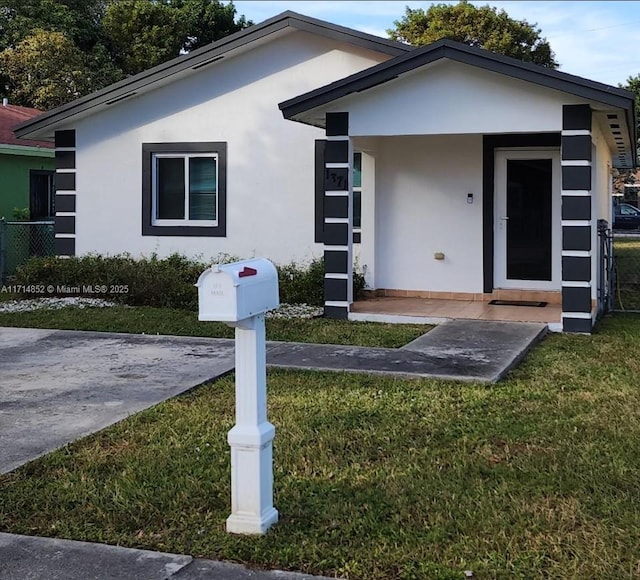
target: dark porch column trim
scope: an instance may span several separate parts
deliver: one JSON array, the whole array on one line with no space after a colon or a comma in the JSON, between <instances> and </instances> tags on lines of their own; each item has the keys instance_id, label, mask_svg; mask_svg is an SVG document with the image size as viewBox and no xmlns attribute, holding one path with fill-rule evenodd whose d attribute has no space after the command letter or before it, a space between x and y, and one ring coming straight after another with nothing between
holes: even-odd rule
<instances>
[{"instance_id":1,"label":"dark porch column trim","mask_svg":"<svg viewBox=\"0 0 640 580\"><path fill-rule=\"evenodd\" d=\"M349 114L345 112L326 114L326 150L324 168L324 240L324 317L338 319L347 319L352 301L352 237L352 150L349 138Z\"/></svg>"},{"instance_id":2,"label":"dark porch column trim","mask_svg":"<svg viewBox=\"0 0 640 580\"><path fill-rule=\"evenodd\" d=\"M560 147L561 142L560 133L526 133L524 134L499 134L483 136L483 224L483 293L491 293L494 289L494 248L495 244L494 235L494 211L495 203L494 196L495 148Z\"/></svg>"},{"instance_id":3,"label":"dark porch column trim","mask_svg":"<svg viewBox=\"0 0 640 580\"><path fill-rule=\"evenodd\" d=\"M563 123L561 156L562 174L562 315L563 332L591 333L593 325L592 302L592 237L594 224L592 217L592 140L591 136L592 112L589 105L564 105L562 112Z\"/></svg>"},{"instance_id":4,"label":"dark porch column trim","mask_svg":"<svg viewBox=\"0 0 640 580\"><path fill-rule=\"evenodd\" d=\"M55 131L55 150L56 172L54 180L55 188L55 251L57 256L74 256L76 251L76 130Z\"/></svg>"}]
</instances>

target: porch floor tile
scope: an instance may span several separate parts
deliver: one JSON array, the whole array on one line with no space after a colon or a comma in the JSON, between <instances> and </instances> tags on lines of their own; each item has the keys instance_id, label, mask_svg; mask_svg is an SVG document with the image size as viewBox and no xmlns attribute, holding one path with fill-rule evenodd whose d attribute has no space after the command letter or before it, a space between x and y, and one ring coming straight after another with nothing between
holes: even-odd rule
<instances>
[{"instance_id":1,"label":"porch floor tile","mask_svg":"<svg viewBox=\"0 0 640 580\"><path fill-rule=\"evenodd\" d=\"M561 322L561 306L552 304L542 307L506 306L491 305L482 301L468 301L437 299L382 297L358 301L352 304L351 312L361 314L368 314L435 318L489 320L498 321L557 323Z\"/></svg>"}]
</instances>

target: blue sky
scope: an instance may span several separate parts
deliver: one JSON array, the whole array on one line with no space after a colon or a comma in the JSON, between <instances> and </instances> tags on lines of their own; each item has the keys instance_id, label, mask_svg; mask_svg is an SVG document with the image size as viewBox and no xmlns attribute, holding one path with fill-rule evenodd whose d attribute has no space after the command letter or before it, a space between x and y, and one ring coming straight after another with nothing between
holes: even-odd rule
<instances>
[{"instance_id":1,"label":"blue sky","mask_svg":"<svg viewBox=\"0 0 640 580\"><path fill-rule=\"evenodd\" d=\"M640 74L640 1L489 1L471 2L479 6L488 4L505 10L511 17L537 24L550 43L560 64L560 70L612 85L625 82L628 76ZM413 8L427 8L434 2L366 0L353 1L333 0L318 1L312 0L288 0L275 1L238 0L234 1L238 12L257 23L286 10L290 10L381 36L386 36L385 30L393 26L393 21L402 17L406 6Z\"/></svg>"}]
</instances>

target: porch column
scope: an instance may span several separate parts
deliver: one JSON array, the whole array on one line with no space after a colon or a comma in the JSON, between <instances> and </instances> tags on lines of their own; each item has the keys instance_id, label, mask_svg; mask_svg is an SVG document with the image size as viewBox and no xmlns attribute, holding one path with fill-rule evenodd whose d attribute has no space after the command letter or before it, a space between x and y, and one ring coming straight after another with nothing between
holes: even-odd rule
<instances>
[{"instance_id":1,"label":"porch column","mask_svg":"<svg viewBox=\"0 0 640 580\"><path fill-rule=\"evenodd\" d=\"M349 116L347 112L326 113L326 135L324 193L324 265L325 269L324 288L324 314L326 318L347 319L350 305L353 301L352 292L352 214L352 148L349 137Z\"/></svg>"},{"instance_id":2,"label":"porch column","mask_svg":"<svg viewBox=\"0 0 640 580\"><path fill-rule=\"evenodd\" d=\"M592 329L592 156L592 139L591 135L592 113L590 105L564 105L563 110L563 124L561 138L562 191L562 314L563 331L570 332L590 333Z\"/></svg>"},{"instance_id":3,"label":"porch column","mask_svg":"<svg viewBox=\"0 0 640 580\"><path fill-rule=\"evenodd\" d=\"M55 162L56 166L55 183L55 253L59 256L75 256L76 227L76 130L55 131Z\"/></svg>"}]
</instances>

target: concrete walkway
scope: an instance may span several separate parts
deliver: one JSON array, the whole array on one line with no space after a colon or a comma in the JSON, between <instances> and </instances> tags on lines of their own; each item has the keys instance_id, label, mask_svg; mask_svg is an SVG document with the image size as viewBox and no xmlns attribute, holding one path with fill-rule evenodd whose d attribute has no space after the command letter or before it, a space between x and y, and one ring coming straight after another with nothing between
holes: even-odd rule
<instances>
[{"instance_id":1,"label":"concrete walkway","mask_svg":"<svg viewBox=\"0 0 640 580\"><path fill-rule=\"evenodd\" d=\"M309 580L322 578L303 574L279 571L262 571L252 570L240 565L195 558L188 556L119 547L92 543L0 533L0 580L193 580Z\"/></svg>"},{"instance_id":2,"label":"concrete walkway","mask_svg":"<svg viewBox=\"0 0 640 580\"><path fill-rule=\"evenodd\" d=\"M128 416L233 370L234 340L8 328L0 328L0 473L7 472L69 442L99 430ZM537 324L455 320L444 324L400 349L371 348L293 343L268 343L267 364L276 367L371 373L396 376L431 377L455 380L494 382L503 377L546 332L546 325ZM312 576L274 571L252 571L240 566L177 555L135 550L103 545L0 533L0 580L71 580L110 579L245 580L301 580Z\"/></svg>"}]
</instances>

